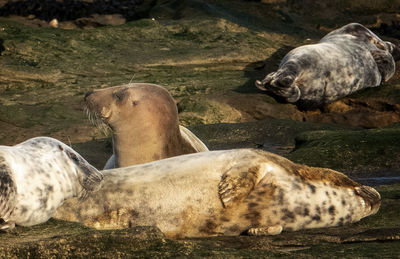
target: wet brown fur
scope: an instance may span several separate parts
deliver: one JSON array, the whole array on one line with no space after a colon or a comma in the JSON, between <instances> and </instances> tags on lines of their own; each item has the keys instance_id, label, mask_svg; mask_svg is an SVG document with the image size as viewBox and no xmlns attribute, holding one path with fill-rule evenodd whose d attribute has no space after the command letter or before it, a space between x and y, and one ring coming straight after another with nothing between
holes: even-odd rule
<instances>
[{"instance_id":1,"label":"wet brown fur","mask_svg":"<svg viewBox=\"0 0 400 259\"><path fill-rule=\"evenodd\" d=\"M115 166L106 168L121 167L143 163L179 155L197 152L195 148L182 137L179 124L177 107L174 100L167 90L160 86L152 84L137 83L113 87L94 91L87 94L85 98L86 105L90 115L101 120L110 127L113 132L113 143Z\"/></svg>"}]
</instances>

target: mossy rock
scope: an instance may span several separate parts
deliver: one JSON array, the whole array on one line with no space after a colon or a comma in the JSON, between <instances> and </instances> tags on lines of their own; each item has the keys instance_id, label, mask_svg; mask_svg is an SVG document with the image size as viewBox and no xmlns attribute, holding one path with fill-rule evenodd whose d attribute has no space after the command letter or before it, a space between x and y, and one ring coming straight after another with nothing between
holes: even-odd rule
<instances>
[{"instance_id":1,"label":"mossy rock","mask_svg":"<svg viewBox=\"0 0 400 259\"><path fill-rule=\"evenodd\" d=\"M400 171L400 165L399 161L400 153L400 130L399 123L398 125L380 129L360 130L318 131L304 132L296 137L296 146L293 152L288 154L288 158L294 161L303 163L314 166L326 167L344 171L348 173L363 172L364 176L373 174L382 176L389 175L399 175Z\"/></svg>"}]
</instances>

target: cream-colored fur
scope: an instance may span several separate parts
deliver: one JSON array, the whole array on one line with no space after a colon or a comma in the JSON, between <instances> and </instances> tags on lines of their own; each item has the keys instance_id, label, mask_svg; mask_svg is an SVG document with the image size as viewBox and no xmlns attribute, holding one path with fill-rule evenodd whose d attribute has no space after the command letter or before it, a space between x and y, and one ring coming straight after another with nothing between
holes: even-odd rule
<instances>
[{"instance_id":1,"label":"cream-colored fur","mask_svg":"<svg viewBox=\"0 0 400 259\"><path fill-rule=\"evenodd\" d=\"M307 228L334 226L356 221L377 211L380 203L380 196L374 189L358 184L340 173L333 170L309 167L293 163L282 157L266 152L250 149L212 151L180 156L140 165L103 171L104 177L102 189L92 194L83 202L73 199L66 202L56 213L55 218L79 222L92 227L102 229L125 228L138 225L156 225L169 237L224 235L237 235L247 230L251 234L264 233L277 234L282 230L297 230Z\"/></svg>"}]
</instances>

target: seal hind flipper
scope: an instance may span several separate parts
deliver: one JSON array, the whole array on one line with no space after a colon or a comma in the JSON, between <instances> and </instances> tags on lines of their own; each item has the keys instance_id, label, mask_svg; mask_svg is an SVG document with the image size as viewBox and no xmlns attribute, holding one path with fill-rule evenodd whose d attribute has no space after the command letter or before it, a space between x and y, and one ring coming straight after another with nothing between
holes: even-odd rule
<instances>
[{"instance_id":1,"label":"seal hind flipper","mask_svg":"<svg viewBox=\"0 0 400 259\"><path fill-rule=\"evenodd\" d=\"M9 216L15 208L17 191L14 179L13 180L12 172L6 163L4 158L0 156L0 217L3 221L0 226L7 224Z\"/></svg>"},{"instance_id":2,"label":"seal hind flipper","mask_svg":"<svg viewBox=\"0 0 400 259\"><path fill-rule=\"evenodd\" d=\"M254 167L250 167L247 171L243 171L239 170L240 167L230 169L222 175L221 180L218 185L218 191L220 199L222 203L225 208L242 200L246 198L254 188L264 175L263 174L263 170L259 165Z\"/></svg>"},{"instance_id":3,"label":"seal hind flipper","mask_svg":"<svg viewBox=\"0 0 400 259\"><path fill-rule=\"evenodd\" d=\"M283 229L284 228L280 225L275 225L277 226L262 227L258 227L250 228L244 233L250 236L258 236L273 235L277 235L281 233Z\"/></svg>"},{"instance_id":4,"label":"seal hind flipper","mask_svg":"<svg viewBox=\"0 0 400 259\"><path fill-rule=\"evenodd\" d=\"M392 56L388 51L382 50L374 50L370 52L378 67L378 69L382 77L382 82L389 80L394 74L395 72L395 62Z\"/></svg>"}]
</instances>

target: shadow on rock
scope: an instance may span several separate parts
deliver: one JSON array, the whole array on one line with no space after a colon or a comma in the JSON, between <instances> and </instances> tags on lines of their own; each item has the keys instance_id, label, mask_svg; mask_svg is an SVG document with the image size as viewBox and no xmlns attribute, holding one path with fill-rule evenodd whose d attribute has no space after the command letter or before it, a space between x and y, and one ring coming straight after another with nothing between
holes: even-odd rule
<instances>
[{"instance_id":1,"label":"shadow on rock","mask_svg":"<svg viewBox=\"0 0 400 259\"><path fill-rule=\"evenodd\" d=\"M4 42L1 38L0 41L0 57L3 51L4 53L5 49L3 43Z\"/></svg>"},{"instance_id":2,"label":"shadow on rock","mask_svg":"<svg viewBox=\"0 0 400 259\"><path fill-rule=\"evenodd\" d=\"M272 55L265 60L258 61L248 64L244 69L244 76L248 79L246 83L238 87L235 91L241 93L259 93L264 91L259 90L255 85L255 80L261 80L268 74L272 72L277 70L282 59L288 52L295 47L285 45L275 51Z\"/></svg>"},{"instance_id":3,"label":"shadow on rock","mask_svg":"<svg viewBox=\"0 0 400 259\"><path fill-rule=\"evenodd\" d=\"M147 16L147 14L155 1L153 0L110 1L104 0L93 0L92 2L76 0L64 0L60 1L46 0L22 0L20 1L10 1L0 8L0 16L18 15L23 16L33 15L37 18L44 20L49 21L55 18L60 21L74 20L84 17L88 17L94 14L121 14L126 20L132 20Z\"/></svg>"},{"instance_id":4,"label":"shadow on rock","mask_svg":"<svg viewBox=\"0 0 400 259\"><path fill-rule=\"evenodd\" d=\"M103 139L97 139L90 141L79 143L73 143L72 148L82 155L87 161L99 170L103 169L107 161L112 154L112 141L108 137Z\"/></svg>"}]
</instances>

